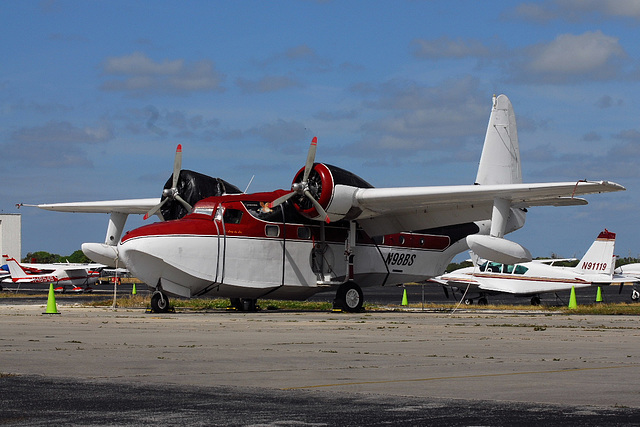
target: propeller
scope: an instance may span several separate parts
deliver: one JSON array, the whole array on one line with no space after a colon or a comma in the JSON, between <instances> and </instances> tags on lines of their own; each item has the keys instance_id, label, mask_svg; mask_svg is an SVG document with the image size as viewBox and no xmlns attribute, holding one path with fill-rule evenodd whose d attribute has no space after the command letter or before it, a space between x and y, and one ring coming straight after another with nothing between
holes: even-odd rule
<instances>
[{"instance_id":1,"label":"propeller","mask_svg":"<svg viewBox=\"0 0 640 427\"><path fill-rule=\"evenodd\" d=\"M178 192L177 186L181 169L182 157L182 148L181 144L178 144L175 154L171 188L165 188L162 194L164 198L161 202L146 213L144 217L144 220L155 214L170 200L175 200L179 202L190 212L193 207L181 197Z\"/></svg>"},{"instance_id":2,"label":"propeller","mask_svg":"<svg viewBox=\"0 0 640 427\"><path fill-rule=\"evenodd\" d=\"M270 206L272 208L280 205L294 196L306 197L312 204L322 219L328 223L330 222L329 216L319 202L315 199L310 191L309 178L313 169L317 147L317 137L314 137L311 142L306 161L302 181L293 183L291 188L292 192L282 196L273 201Z\"/></svg>"}]
</instances>

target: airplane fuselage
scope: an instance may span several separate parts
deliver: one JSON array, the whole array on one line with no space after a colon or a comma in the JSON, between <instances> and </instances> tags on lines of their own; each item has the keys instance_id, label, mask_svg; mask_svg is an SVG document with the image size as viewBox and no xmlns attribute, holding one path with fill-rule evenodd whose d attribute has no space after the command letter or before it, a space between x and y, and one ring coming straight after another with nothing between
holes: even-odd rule
<instances>
[{"instance_id":1,"label":"airplane fuselage","mask_svg":"<svg viewBox=\"0 0 640 427\"><path fill-rule=\"evenodd\" d=\"M611 277L604 274L597 273L585 275L576 272L574 268L566 267L552 266L542 263L533 262L516 265L509 265L492 262L488 262L478 267L468 267L440 276L444 280L456 281L463 289L465 284L469 284L475 287L480 287L481 291L487 293L500 293L504 292L522 296L529 296L547 292L555 292L590 286L595 283L606 283L612 281Z\"/></svg>"},{"instance_id":2,"label":"airplane fuselage","mask_svg":"<svg viewBox=\"0 0 640 427\"><path fill-rule=\"evenodd\" d=\"M122 260L135 275L150 286L172 295L187 297L206 295L235 298L305 299L318 292L351 280L362 287L399 284L414 281L421 281L440 274L455 255L466 248L465 236L479 232L479 227L472 223L419 232L393 234L373 239L352 222L344 221L328 224L310 220L299 214L288 203L269 209L269 202L287 192L279 190L267 193L230 195L207 198L197 203L192 213L179 220L151 224L127 233L119 244L118 251Z\"/></svg>"}]
</instances>

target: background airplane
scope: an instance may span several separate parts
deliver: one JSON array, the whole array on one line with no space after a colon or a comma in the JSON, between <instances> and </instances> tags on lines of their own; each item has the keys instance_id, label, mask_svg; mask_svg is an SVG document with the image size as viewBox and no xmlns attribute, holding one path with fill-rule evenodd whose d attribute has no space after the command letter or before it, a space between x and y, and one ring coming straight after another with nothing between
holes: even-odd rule
<instances>
[{"instance_id":1,"label":"background airplane","mask_svg":"<svg viewBox=\"0 0 640 427\"><path fill-rule=\"evenodd\" d=\"M529 261L532 257L527 249L503 236L522 227L529 207L583 205L588 203L578 195L624 190L623 186L605 181L584 181L523 184L515 116L511 103L505 95L494 97L476 180L473 185L424 187L374 188L363 179L348 171L334 166L315 162L317 139L312 140L304 167L295 175L291 189L247 195L217 178L209 178L218 184L209 186L221 193L198 201L189 200L181 185L181 145L177 149L172 178L168 180L161 200L153 199L37 205L44 209L72 212L105 212L111 215L105 243L84 243L83 252L93 260L112 266L120 262L155 291L151 301L155 311L168 309L168 295L184 297L207 295L230 297L236 306L253 308L258 298L304 299L328 288L336 289L336 305L350 311L360 310L363 300L361 286L388 285L422 280L440 274L457 253L470 249L483 257L510 263ZM190 213L181 219L147 225L122 235L126 216L131 213L164 214L169 205Z\"/></svg>"},{"instance_id":2,"label":"background airplane","mask_svg":"<svg viewBox=\"0 0 640 427\"><path fill-rule=\"evenodd\" d=\"M92 290L90 286L95 284L98 280L100 273L94 266L87 266L60 264L36 264L22 265L13 258L7 258L6 263L11 277L10 282L16 284L44 284L53 283L56 291L64 292L68 288L75 292L87 292Z\"/></svg>"},{"instance_id":3,"label":"background airplane","mask_svg":"<svg viewBox=\"0 0 640 427\"><path fill-rule=\"evenodd\" d=\"M540 304L540 294L547 293L555 293L573 288L581 288L596 285L609 285L615 283L633 282L638 280L632 277L614 274L615 262L614 250L615 244L615 234L605 229L597 238L576 267L564 267L551 265L549 261L556 260L535 261L513 265L489 261L477 262L477 257L471 255L475 266L459 269L432 279L431 281L443 285L459 290L464 293L463 299L466 304L472 304L474 298L470 294L478 294L478 304L487 304L487 295L499 293L506 293L518 296L530 296L532 305Z\"/></svg>"},{"instance_id":4,"label":"background airplane","mask_svg":"<svg viewBox=\"0 0 640 427\"><path fill-rule=\"evenodd\" d=\"M615 269L615 273L627 276L631 276L637 279L632 290L631 295L631 299L634 301L640 301L640 290L637 288L637 284L640 280L640 263L631 263L619 267Z\"/></svg>"}]
</instances>

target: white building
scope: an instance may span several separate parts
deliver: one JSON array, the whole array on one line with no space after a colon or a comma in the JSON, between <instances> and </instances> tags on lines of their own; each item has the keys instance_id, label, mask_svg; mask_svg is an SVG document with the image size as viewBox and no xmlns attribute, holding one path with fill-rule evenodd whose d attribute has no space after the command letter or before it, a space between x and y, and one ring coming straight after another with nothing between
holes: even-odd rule
<instances>
[{"instance_id":1,"label":"white building","mask_svg":"<svg viewBox=\"0 0 640 427\"><path fill-rule=\"evenodd\" d=\"M20 260L21 256L21 214L0 214L0 257L4 255ZM2 263L4 263L4 259L1 259Z\"/></svg>"}]
</instances>

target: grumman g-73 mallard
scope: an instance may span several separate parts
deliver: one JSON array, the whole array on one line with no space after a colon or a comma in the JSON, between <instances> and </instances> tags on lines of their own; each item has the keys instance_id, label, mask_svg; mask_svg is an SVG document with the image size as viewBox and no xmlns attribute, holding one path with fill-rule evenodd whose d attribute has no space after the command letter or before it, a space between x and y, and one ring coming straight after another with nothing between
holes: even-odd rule
<instances>
[{"instance_id":1,"label":"grumman g-73 mallard","mask_svg":"<svg viewBox=\"0 0 640 427\"><path fill-rule=\"evenodd\" d=\"M246 194L222 180L213 177L215 190L204 194L196 188L185 189L181 165L182 150L178 145L172 178L167 183L161 199L126 200L38 205L42 209L81 212L103 212L111 214L105 243L85 243L82 250L94 261L114 266L117 261L153 289L152 308L161 313L169 308L169 296L186 297L206 296L231 298L232 304L240 309L254 309L259 298L303 300L318 292L336 289L335 305L346 311L359 311L363 303L362 287L400 284L439 276L455 255L469 249L484 258L510 264L532 260L529 250L504 238L505 234L523 227L528 207L583 205L587 203L580 195L624 190L622 186L612 182L578 180L570 182L522 183L520 153L514 112L508 97L501 95L494 98L476 180L472 185L375 188L363 179L344 169L315 161L317 138L312 140L304 166L295 175L291 189L252 194ZM127 214L145 213L166 219L122 234Z\"/></svg>"}]
</instances>

